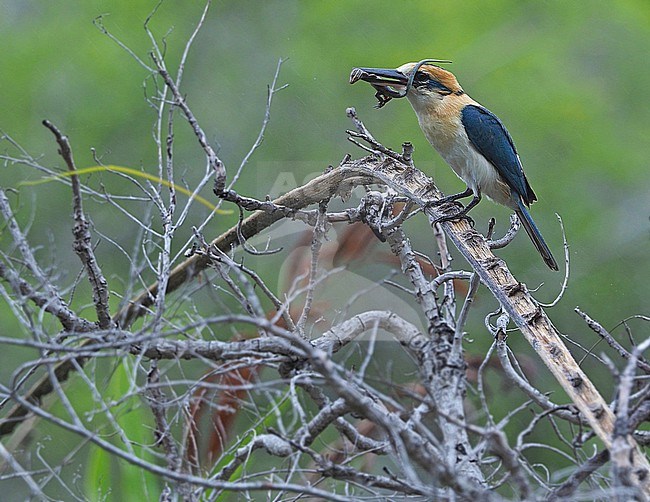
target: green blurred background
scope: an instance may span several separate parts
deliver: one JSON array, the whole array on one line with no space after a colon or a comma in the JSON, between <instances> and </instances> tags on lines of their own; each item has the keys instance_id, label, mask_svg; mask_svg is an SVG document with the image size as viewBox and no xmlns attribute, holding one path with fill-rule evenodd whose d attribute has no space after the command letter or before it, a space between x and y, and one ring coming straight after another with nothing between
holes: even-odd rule
<instances>
[{"instance_id":1,"label":"green blurred background","mask_svg":"<svg viewBox=\"0 0 650 502\"><path fill-rule=\"evenodd\" d=\"M416 164L433 176L442 190L452 194L465 188L425 141L407 100L395 100L381 110L374 110L373 90L366 84L348 85L348 75L353 66L391 67L429 57L454 60L450 68L468 93L498 115L513 135L530 181L540 200L531 211L558 260L562 261L562 236L555 212L563 218L570 250L571 276L563 301L548 313L561 331L588 347L597 341L573 310L577 304L609 329L633 314L649 314L650 278L650 106L650 3L645 0L574 2L545 1L421 2L319 2L265 1L214 2L188 59L182 91L230 173L235 169L256 138L263 116L267 89L279 58L285 59L278 82L289 86L274 97L271 122L263 143L236 187L239 192L260 197L311 176L350 153L357 157L363 154L346 140L346 107L353 105L379 141L396 149L405 139L414 142ZM51 136L39 123L46 117L70 136L79 167L94 165L90 148L95 148L103 162L155 172L156 150L151 137L155 114L144 98L154 94L154 83L148 73L92 23L101 14L105 27L147 63L151 45L142 24L156 3L142 0L36 2L3 0L0 4L0 128L46 165L63 167ZM59 183L20 188L20 197L14 199L20 221L30 225L31 242L42 247L39 256L46 264L55 262L63 283L72 281L80 268L70 248L70 191ZM149 25L159 40L166 39L168 67L172 70L203 9L203 2L164 2ZM550 302L561 288L562 276L548 271L524 235L501 252L516 277L532 288L544 283L537 297ZM204 160L185 122L177 121L176 167L178 178L193 186L203 174ZM96 228L128 249L135 236L113 208L88 200L89 210ZM489 343L481 314L494 308L494 301L483 291L468 329L477 343L467 349L482 354ZM110 245L102 244L97 252L117 292L126 263ZM0 171L1 186L18 188L21 181L42 176L27 166L5 165ZM489 217L496 216L500 233L507 227L508 211L485 201L472 214L482 232ZM84 178L88 185L124 193L137 193L133 186L108 173ZM417 249L428 253L433 247L426 222L419 217L407 225ZM233 216L217 219L205 232L209 238L235 221ZM629 323L637 339L648 336L648 326L634 319ZM179 233L186 238L203 213L199 209ZM367 263L360 271L367 277L384 276L390 267L375 271ZM519 351L531 352L524 342L512 336L509 343ZM6 327L12 326L11 315L0 305L0 318ZM0 144L5 154L18 155L5 140ZM91 317L87 296L80 303ZM624 331L619 326L614 332L624 341ZM460 257L454 264L466 268Z\"/></svg>"}]
</instances>

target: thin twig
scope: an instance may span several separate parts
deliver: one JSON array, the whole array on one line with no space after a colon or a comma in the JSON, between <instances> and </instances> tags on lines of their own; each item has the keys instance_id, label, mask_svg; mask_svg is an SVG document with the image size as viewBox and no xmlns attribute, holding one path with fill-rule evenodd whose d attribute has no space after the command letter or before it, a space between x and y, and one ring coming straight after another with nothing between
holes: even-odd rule
<instances>
[{"instance_id":1,"label":"thin twig","mask_svg":"<svg viewBox=\"0 0 650 502\"><path fill-rule=\"evenodd\" d=\"M575 493L581 483L587 479L595 472L609 461L610 457L609 451L604 449L589 459L575 470L566 481L554 489L547 499L548 502L556 502L562 500L570 500Z\"/></svg>"},{"instance_id":2,"label":"thin twig","mask_svg":"<svg viewBox=\"0 0 650 502\"><path fill-rule=\"evenodd\" d=\"M578 307L577 306L574 310L586 323L588 327L608 343L608 345L618 352L621 357L629 361L632 356L632 354L621 345L605 328ZM650 373L650 365L644 361L637 358L635 362L640 369L647 373Z\"/></svg>"},{"instance_id":3,"label":"thin twig","mask_svg":"<svg viewBox=\"0 0 650 502\"><path fill-rule=\"evenodd\" d=\"M318 270L318 265L320 253L327 231L327 223L325 219L325 215L327 207L327 202L321 202L319 206L319 212L317 222L314 227L311 248L311 259L307 290L304 304L301 315L296 323L296 330L304 338L308 337L305 331L305 327L311 311L314 296Z\"/></svg>"},{"instance_id":4,"label":"thin twig","mask_svg":"<svg viewBox=\"0 0 650 502\"><path fill-rule=\"evenodd\" d=\"M512 214L510 217L510 226L508 230L504 236L496 240L492 240L492 236L488 235L488 244L491 249L500 249L506 247L514 238L516 236L521 224L516 214ZM490 219L491 229L494 223L494 219ZM491 234L489 231L488 234Z\"/></svg>"},{"instance_id":5,"label":"thin twig","mask_svg":"<svg viewBox=\"0 0 650 502\"><path fill-rule=\"evenodd\" d=\"M470 281L470 286L457 320L454 336L454 344L460 343L463 334L463 330L468 318L470 308L474 300L480 284L479 278L477 274L472 274Z\"/></svg>"},{"instance_id":6,"label":"thin twig","mask_svg":"<svg viewBox=\"0 0 650 502\"><path fill-rule=\"evenodd\" d=\"M210 145L204 132L193 113L187 104L169 73L160 59L155 54L151 53L151 57L154 62L159 73L171 91L178 106L186 117L207 157L209 164L214 171L215 175L215 187L222 190L225 186L226 174L225 166L216 153Z\"/></svg>"},{"instance_id":7,"label":"thin twig","mask_svg":"<svg viewBox=\"0 0 650 502\"><path fill-rule=\"evenodd\" d=\"M561 229L563 239L563 243L565 255L565 272L562 285L560 291L554 300L547 304L543 303L539 304L546 308L551 308L558 304L563 297L567 289L570 275L570 261L569 246L567 241L566 234L562 219L559 214L556 213Z\"/></svg>"},{"instance_id":8,"label":"thin twig","mask_svg":"<svg viewBox=\"0 0 650 502\"><path fill-rule=\"evenodd\" d=\"M271 83L267 88L267 99L265 107L264 117L257 137L252 146L242 160L230 183L227 188L228 191L233 187L239 178L244 168L248 163L250 159L255 152L261 145L263 141L265 132L271 117L270 112L274 95L278 92L286 88L288 84L283 85L278 88L276 87L280 72L281 67L285 60L280 58L277 63L275 72Z\"/></svg>"},{"instance_id":9,"label":"thin twig","mask_svg":"<svg viewBox=\"0 0 650 502\"><path fill-rule=\"evenodd\" d=\"M3 216L14 243L18 248L25 264L37 281L37 286L35 287L28 283L9 263L5 264L0 261L0 276L7 280L18 297L24 296L46 311L56 316L59 321L67 332L89 332L97 327L92 323L76 315L63 300L54 286L39 265L25 236L18 225L4 190L0 187L0 212Z\"/></svg>"}]
</instances>

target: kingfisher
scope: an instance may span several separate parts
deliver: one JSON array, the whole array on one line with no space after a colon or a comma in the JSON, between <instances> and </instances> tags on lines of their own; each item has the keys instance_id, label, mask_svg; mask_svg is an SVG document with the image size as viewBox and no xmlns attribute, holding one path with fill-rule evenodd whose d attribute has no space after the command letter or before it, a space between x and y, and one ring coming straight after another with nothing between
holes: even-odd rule
<instances>
[{"instance_id":1,"label":"kingfisher","mask_svg":"<svg viewBox=\"0 0 650 502\"><path fill-rule=\"evenodd\" d=\"M435 63L450 63L442 60L423 60L404 64L395 69L367 68L354 68L350 76L350 84L360 80L370 83L377 90L378 108L382 107L392 99L406 97L417 115L419 124L428 141L467 186L466 191L446 197L439 202L455 201L465 197L474 196L465 208L444 220L455 219L465 216L470 209L480 202L482 195L514 210L535 247L548 267L555 271L559 270L558 265L527 209L537 198L527 179L512 138L504 125L498 117L473 99L464 91L453 74Z\"/></svg>"}]
</instances>

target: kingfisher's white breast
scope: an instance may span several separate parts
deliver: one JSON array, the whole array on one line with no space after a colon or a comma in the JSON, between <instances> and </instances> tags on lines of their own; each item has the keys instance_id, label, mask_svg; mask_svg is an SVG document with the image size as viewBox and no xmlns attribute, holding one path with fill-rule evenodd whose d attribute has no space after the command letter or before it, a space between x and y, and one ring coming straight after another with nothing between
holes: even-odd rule
<instances>
[{"instance_id":1,"label":"kingfisher's white breast","mask_svg":"<svg viewBox=\"0 0 650 502\"><path fill-rule=\"evenodd\" d=\"M463 180L476 195L480 192L496 202L509 206L513 205L510 191L493 165L473 147L460 120L460 116L452 117L440 117L418 114L418 119L421 127L429 142L450 166L459 178Z\"/></svg>"}]
</instances>

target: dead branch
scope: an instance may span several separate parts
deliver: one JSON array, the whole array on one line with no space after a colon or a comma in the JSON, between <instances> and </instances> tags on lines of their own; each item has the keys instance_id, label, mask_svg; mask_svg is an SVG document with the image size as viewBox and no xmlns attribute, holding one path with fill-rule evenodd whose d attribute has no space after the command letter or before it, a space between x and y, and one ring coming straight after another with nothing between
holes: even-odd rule
<instances>
[{"instance_id":1,"label":"dead branch","mask_svg":"<svg viewBox=\"0 0 650 502\"><path fill-rule=\"evenodd\" d=\"M403 218L392 218L386 198L379 192L371 192L358 211L361 219L387 240L414 290L428 323L426 337L403 320L384 315L369 315L367 320L358 316L311 342L294 330L284 330L261 318L261 305L231 281L231 286L258 329L268 336L245 342L251 347L248 353L237 348L235 357L257 356L262 345L288 357L275 359L282 375L306 390L324 412L300 428L300 443L293 439L281 444L263 436L256 446L243 451L233 462L259 447L282 457L288 446L311 455L315 461L335 477L353 476L349 471L336 469L305 446L330 422L349 438L382 450L386 445L363 437L341 416L350 410L376 423L387 436L392 450L404 463L404 471L410 489L427 496L439 496L441 491L421 484L414 468L425 470L441 484L466 497L492 498L474 461L466 433L474 429L466 425L462 412L453 417L441 411L436 416L443 438L457 445L454 462L443 458L436 438L421 424L420 417L435 408L463 410L465 363L462 354L462 322L453 326L455 300L451 281L432 282L426 279L401 225ZM356 160L346 159L337 167L268 204L249 204L258 210L203 248L226 253L277 222L310 205L322 204L315 223L323 235L326 217L324 202L335 196L347 194L354 186L375 184L389 187L426 213L436 233L441 227L472 268L474 273L498 301L507 318L513 321L552 373L580 412L579 424L589 424L615 459L620 484L650 494L650 466L631 436L631 415L629 407L633 369L640 366L640 351L628 356L629 362L621 387L622 393L618 430L611 409L573 358L540 304L532 297L525 285L517 281L491 249L498 247L475 231L466 220L437 223L455 207L433 205L443 196L428 177L413 166L410 148L397 155L371 137L354 112L348 111L359 131L352 136L369 144L372 155ZM354 380L328 357L339 345L354 338L355 334L379 326L401 333L398 337L417 355L427 394L408 420L381 401L371 398L363 384ZM73 408L65 403L75 423L66 422L34 405L54 389L61 396L61 385L72 371L80 370L84 360L74 355L55 366L47 365L47 374L22 396L13 389L2 389L17 403L0 423L0 435L10 433L29 411L72 431L131 462L175 480L208 487L225 487L242 490L243 482L234 487L226 482L208 481L178 471L173 447L167 447L171 468L152 467L143 463L79 426ZM150 310L161 293L171 293L206 269L217 255L206 252L192 256L172 270L162 282L151 285L110 320L125 329ZM133 354L155 358L223 358L223 342L166 341L140 344L137 336L125 341ZM304 375L298 364L305 361L324 378L342 401L326 399ZM225 194L217 155L210 159L217 173L216 193L244 205L250 202L239 196ZM0 271L12 286L38 305L41 299L6 272ZM448 269L449 259L443 234L437 234L443 270L451 278L460 276ZM159 70L180 108L187 107L162 65L156 60ZM530 490L517 465L506 465L525 495ZM445 283L447 304L443 310L434 293L440 282ZM555 411L551 402L528 388L529 394L550 413ZM503 436L492 447L502 456L511 451ZM464 320L476 287L474 283L459 319ZM315 276L320 243L316 244L310 275ZM250 285L242 268L231 267L245 285ZM155 411L161 431L167 426L159 409ZM313 488L304 492L321 497L323 492ZM516 379L513 371L511 377L525 390L527 383ZM51 311L60 318L63 305ZM507 368L505 350L500 346L502 360ZM385 486L396 487L392 481L381 479ZM84 218L80 202L74 209ZM297 326L304 327L307 316L303 316ZM298 490L294 485L283 484L290 491ZM79 239L87 239L87 232L79 232ZM11 214L4 210L6 220L11 221ZM460 469L466 476L456 478ZM87 351L96 339L87 342ZM193 116L185 114L192 124Z\"/></svg>"},{"instance_id":2,"label":"dead branch","mask_svg":"<svg viewBox=\"0 0 650 502\"><path fill-rule=\"evenodd\" d=\"M74 239L73 248L79 257L87 274L93 290L93 301L98 318L99 327L104 330L112 326L111 318L108 306L109 296L108 284L96 259L92 245L89 224L84 214L80 183L77 175L71 175L71 183L73 195L73 215L75 224L73 230ZM59 146L59 153L66 163L68 169L72 174L76 171L72 150L68 138L53 124L45 119L42 124L53 133Z\"/></svg>"}]
</instances>

